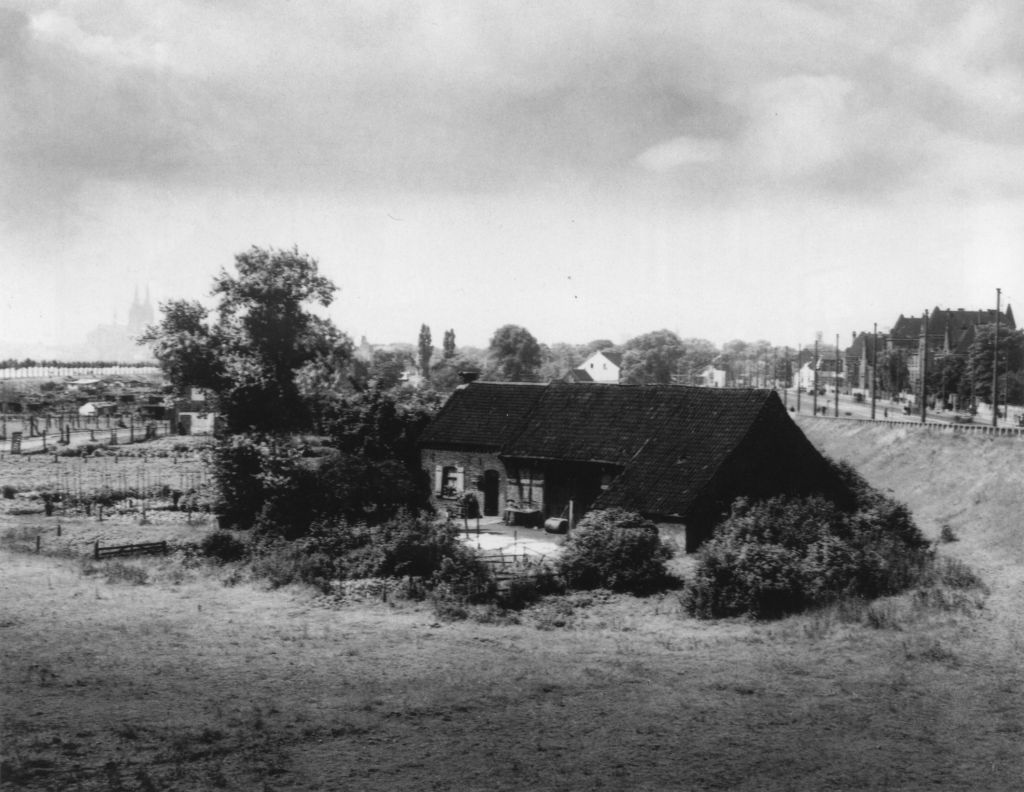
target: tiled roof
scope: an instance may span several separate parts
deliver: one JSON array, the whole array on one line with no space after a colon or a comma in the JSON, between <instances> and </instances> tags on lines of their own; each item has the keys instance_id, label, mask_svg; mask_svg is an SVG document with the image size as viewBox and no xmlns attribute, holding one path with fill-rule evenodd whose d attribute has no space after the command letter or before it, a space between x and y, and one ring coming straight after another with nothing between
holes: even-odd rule
<instances>
[{"instance_id":1,"label":"tiled roof","mask_svg":"<svg viewBox=\"0 0 1024 792\"><path fill-rule=\"evenodd\" d=\"M962 346L961 336L970 329L979 325L995 323L996 319L996 309L965 310L961 309L943 309L936 306L928 318L928 339L944 336L948 329L951 347L958 348ZM924 317L905 317L901 314L889 335L895 341L919 340ZM1011 307L1007 306L1006 310L998 312L1000 324L1016 329Z\"/></svg>"},{"instance_id":2,"label":"tiled roof","mask_svg":"<svg viewBox=\"0 0 1024 792\"><path fill-rule=\"evenodd\" d=\"M921 317L905 317L901 314L897 321L892 328L888 336L894 340L919 339L921 331Z\"/></svg>"},{"instance_id":3,"label":"tiled roof","mask_svg":"<svg viewBox=\"0 0 1024 792\"><path fill-rule=\"evenodd\" d=\"M601 354L613 364L621 368L623 355L621 352L615 352L608 350L601 350Z\"/></svg>"},{"instance_id":4,"label":"tiled roof","mask_svg":"<svg viewBox=\"0 0 1024 792\"><path fill-rule=\"evenodd\" d=\"M587 383L594 382L593 378L584 368L575 368L566 377L567 381L581 383Z\"/></svg>"},{"instance_id":5,"label":"tiled roof","mask_svg":"<svg viewBox=\"0 0 1024 792\"><path fill-rule=\"evenodd\" d=\"M870 333L860 333L854 340L852 345L845 350L845 357L850 358L859 358L864 357L870 366L873 364L875 349L874 335ZM885 346L885 340L883 334L878 334L878 338L877 345L879 350L884 350Z\"/></svg>"},{"instance_id":6,"label":"tiled roof","mask_svg":"<svg viewBox=\"0 0 1024 792\"><path fill-rule=\"evenodd\" d=\"M440 448L466 448L499 450L515 435L524 419L544 392L545 386L540 384L521 383L473 382L456 390L421 436L420 444Z\"/></svg>"},{"instance_id":7,"label":"tiled roof","mask_svg":"<svg viewBox=\"0 0 1024 792\"><path fill-rule=\"evenodd\" d=\"M740 448L750 443L754 434L764 435L757 446L776 450L759 451L758 465L780 468L796 464L803 472L825 463L791 420L776 393L767 390L553 383L543 386L473 383L452 398L421 440L421 446L450 447L454 439L463 444L469 438L477 445L500 445L501 456L508 458L600 463L622 469L594 506L622 506L647 513L683 516ZM501 409L509 409L509 419L496 420ZM513 407L498 409L507 399ZM486 439L488 429L496 434Z\"/></svg>"}]
</instances>

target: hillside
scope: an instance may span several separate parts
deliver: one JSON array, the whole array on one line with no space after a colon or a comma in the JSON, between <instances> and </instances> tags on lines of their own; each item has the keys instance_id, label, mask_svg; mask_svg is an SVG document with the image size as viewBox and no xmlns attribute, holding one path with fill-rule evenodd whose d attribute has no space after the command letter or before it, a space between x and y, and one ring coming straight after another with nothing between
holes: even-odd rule
<instances>
[{"instance_id":1,"label":"hillside","mask_svg":"<svg viewBox=\"0 0 1024 792\"><path fill-rule=\"evenodd\" d=\"M956 549L978 562L1000 569L1024 565L1024 437L995 437L932 431L908 426L875 425L861 421L819 419L803 416L797 422L808 437L825 453L836 460L846 459L875 486L890 491L910 506L923 530L931 538L937 538L942 525L947 523L963 540Z\"/></svg>"}]
</instances>

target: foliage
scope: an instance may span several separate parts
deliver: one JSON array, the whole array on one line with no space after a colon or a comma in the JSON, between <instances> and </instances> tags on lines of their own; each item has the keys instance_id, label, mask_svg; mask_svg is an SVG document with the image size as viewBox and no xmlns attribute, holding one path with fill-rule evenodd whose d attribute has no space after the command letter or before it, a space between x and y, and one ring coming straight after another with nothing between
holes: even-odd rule
<instances>
[{"instance_id":1,"label":"foliage","mask_svg":"<svg viewBox=\"0 0 1024 792\"><path fill-rule=\"evenodd\" d=\"M149 344L165 375L174 388L181 392L193 387L217 390L223 385L224 377L223 361L220 357L221 340L208 323L209 311L197 301L173 300L161 304L162 318L158 324L147 329L138 341L142 344Z\"/></svg>"},{"instance_id":2,"label":"foliage","mask_svg":"<svg viewBox=\"0 0 1024 792\"><path fill-rule=\"evenodd\" d=\"M327 441L262 433L233 434L218 440L209 450L209 463L221 497L215 508L227 524L239 528L257 527L260 534L289 538L304 536L313 520L336 515L354 522L380 523L403 509L417 510L427 506L430 485L420 467L416 442L421 431L440 407L441 397L434 392L406 387L387 390L372 387L335 397L322 421L328 433Z\"/></svg>"},{"instance_id":3,"label":"foliage","mask_svg":"<svg viewBox=\"0 0 1024 792\"><path fill-rule=\"evenodd\" d=\"M695 577L688 583L685 600L688 612L704 619L749 614L757 618L773 618L847 597L872 598L901 591L914 583L927 567L933 554L906 507L872 488L846 464L837 468L855 497L849 511L821 497L799 498L778 497L754 504L742 499L735 502L731 516L717 527L713 538L700 549Z\"/></svg>"},{"instance_id":4,"label":"foliage","mask_svg":"<svg viewBox=\"0 0 1024 792\"><path fill-rule=\"evenodd\" d=\"M426 324L422 324L421 327L418 342L418 355L419 369L422 375L427 376L430 371L430 361L433 354L432 338L430 329Z\"/></svg>"},{"instance_id":5,"label":"foliage","mask_svg":"<svg viewBox=\"0 0 1024 792\"><path fill-rule=\"evenodd\" d=\"M486 364L485 356L474 354L471 350L463 349L458 353L442 359L433 369L431 373L431 382L438 391L447 393L452 391L462 383L461 373L466 372L480 374L484 371Z\"/></svg>"},{"instance_id":6,"label":"foliage","mask_svg":"<svg viewBox=\"0 0 1024 792\"><path fill-rule=\"evenodd\" d=\"M890 349L880 354L878 370L880 388L890 394L896 394L909 389L910 378L906 355L902 349Z\"/></svg>"},{"instance_id":7,"label":"foliage","mask_svg":"<svg viewBox=\"0 0 1024 792\"><path fill-rule=\"evenodd\" d=\"M312 517L317 489L314 472L303 464L302 444L298 441L262 434L238 434L223 438L212 446L209 457L212 474L219 488L220 502L214 506L229 525L247 529L258 522L262 528L288 535L299 534Z\"/></svg>"},{"instance_id":8,"label":"foliage","mask_svg":"<svg viewBox=\"0 0 1024 792\"><path fill-rule=\"evenodd\" d=\"M1012 330L1005 325L999 325L998 346L996 342L995 324L977 326L974 340L969 349L967 367L974 395L987 403L992 404L993 359L997 356L996 369L999 382L999 394L1001 402L1006 388L1007 373L1018 375L1024 371L1024 330Z\"/></svg>"},{"instance_id":9,"label":"foliage","mask_svg":"<svg viewBox=\"0 0 1024 792\"><path fill-rule=\"evenodd\" d=\"M956 395L959 404L964 404L970 398L970 382L967 370L967 362L961 355L949 354L941 354L935 356L927 372L927 389L929 393L936 394L944 400L948 400L950 396Z\"/></svg>"},{"instance_id":10,"label":"foliage","mask_svg":"<svg viewBox=\"0 0 1024 792\"><path fill-rule=\"evenodd\" d=\"M402 512L378 525L352 524L343 520L327 519L314 523L306 537L289 543L270 538L257 543L254 547L253 573L279 586L297 582L313 585L324 591L331 591L336 581L372 578L414 577L427 581L431 587L461 585L473 580L485 589L490 583L490 573L471 550L459 541L456 528L450 523Z\"/></svg>"},{"instance_id":11,"label":"foliage","mask_svg":"<svg viewBox=\"0 0 1024 792\"><path fill-rule=\"evenodd\" d=\"M338 358L338 350L347 348L347 340L331 323L307 311L306 304L330 305L336 287L318 272L318 262L297 250L251 248L235 257L236 275L222 270L215 279L211 295L218 299L215 323L200 303L177 300L162 304L163 319L148 329L139 342L151 345L158 361L176 388L198 387L208 389L230 432L253 431L290 431L308 425L310 415L297 381L297 373L313 361L327 362Z\"/></svg>"},{"instance_id":12,"label":"foliage","mask_svg":"<svg viewBox=\"0 0 1024 792\"><path fill-rule=\"evenodd\" d=\"M455 356L456 352L456 346L455 333L454 329L449 329L444 332L442 357L445 361Z\"/></svg>"},{"instance_id":13,"label":"foliage","mask_svg":"<svg viewBox=\"0 0 1024 792\"><path fill-rule=\"evenodd\" d=\"M542 363L539 373L539 379L544 382L559 380L582 363L585 357L585 348L571 344L561 343L556 343L549 346L541 345Z\"/></svg>"},{"instance_id":14,"label":"foliage","mask_svg":"<svg viewBox=\"0 0 1024 792\"><path fill-rule=\"evenodd\" d=\"M679 364L687 351L680 338L673 332L666 330L660 330L641 335L627 341L620 349L623 354L620 381L624 384L670 384L673 375L678 373Z\"/></svg>"},{"instance_id":15,"label":"foliage","mask_svg":"<svg viewBox=\"0 0 1024 792\"><path fill-rule=\"evenodd\" d=\"M398 387L401 383L407 367L413 362L411 354L402 350L386 349L375 349L368 364L358 362L353 367L351 381L356 391L372 388L386 390Z\"/></svg>"},{"instance_id":16,"label":"foliage","mask_svg":"<svg viewBox=\"0 0 1024 792\"><path fill-rule=\"evenodd\" d=\"M637 593L648 593L665 584L668 576L666 565L672 552L661 542L656 525L638 514L615 508L590 511L571 532L564 546L564 551L557 564L557 570L570 588L581 589L606 588Z\"/></svg>"},{"instance_id":17,"label":"foliage","mask_svg":"<svg viewBox=\"0 0 1024 792\"><path fill-rule=\"evenodd\" d=\"M239 561L245 557L247 548L245 543L237 538L232 533L225 531L215 531L204 538L199 544L199 549L202 555L215 559L218 563L227 563Z\"/></svg>"},{"instance_id":18,"label":"foliage","mask_svg":"<svg viewBox=\"0 0 1024 792\"><path fill-rule=\"evenodd\" d=\"M490 340L488 376L496 380L516 382L531 382L537 380L542 361L541 348L534 336L525 328L511 323L498 328Z\"/></svg>"}]
</instances>

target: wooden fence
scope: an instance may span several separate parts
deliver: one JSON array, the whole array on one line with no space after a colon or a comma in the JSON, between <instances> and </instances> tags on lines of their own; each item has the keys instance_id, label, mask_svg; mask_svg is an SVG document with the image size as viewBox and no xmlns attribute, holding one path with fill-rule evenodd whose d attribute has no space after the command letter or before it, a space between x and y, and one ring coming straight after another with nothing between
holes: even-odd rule
<instances>
[{"instance_id":1,"label":"wooden fence","mask_svg":"<svg viewBox=\"0 0 1024 792\"><path fill-rule=\"evenodd\" d=\"M94 559L99 560L107 558L134 555L162 555L168 553L168 546L166 541L162 541L131 544L101 547L97 539L94 546Z\"/></svg>"}]
</instances>

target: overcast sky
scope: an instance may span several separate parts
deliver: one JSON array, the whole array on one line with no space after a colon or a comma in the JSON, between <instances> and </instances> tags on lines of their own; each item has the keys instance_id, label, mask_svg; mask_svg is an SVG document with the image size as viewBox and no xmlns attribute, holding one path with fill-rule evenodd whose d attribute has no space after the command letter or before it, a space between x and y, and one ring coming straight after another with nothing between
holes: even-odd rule
<instances>
[{"instance_id":1,"label":"overcast sky","mask_svg":"<svg viewBox=\"0 0 1024 792\"><path fill-rule=\"evenodd\" d=\"M721 343L735 337L790 345L890 324L930 307L992 307L997 286L1024 317L1024 8L1017 2L684 1L460 2L165 1L0 2L0 340L9 344L74 343L99 322L125 321L135 287L150 287L155 298L204 297L216 272L249 246L297 247L315 257L341 290L330 315L357 340L415 342L421 322L431 325L436 344L450 326L461 344L485 345L494 329L509 322L525 325L541 342L619 340L662 327Z\"/></svg>"}]
</instances>

